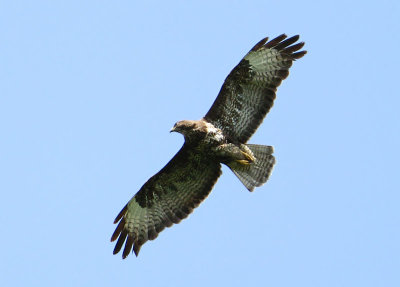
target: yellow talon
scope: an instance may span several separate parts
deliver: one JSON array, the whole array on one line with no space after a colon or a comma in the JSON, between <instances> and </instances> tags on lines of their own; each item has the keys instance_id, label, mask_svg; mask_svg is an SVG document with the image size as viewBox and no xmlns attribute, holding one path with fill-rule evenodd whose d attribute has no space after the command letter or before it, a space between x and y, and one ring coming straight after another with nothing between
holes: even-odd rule
<instances>
[{"instance_id":1,"label":"yellow talon","mask_svg":"<svg viewBox=\"0 0 400 287\"><path fill-rule=\"evenodd\" d=\"M249 164L250 163L255 161L255 157L251 154L247 153L243 151L240 152L245 156L245 157Z\"/></svg>"},{"instance_id":2,"label":"yellow talon","mask_svg":"<svg viewBox=\"0 0 400 287\"><path fill-rule=\"evenodd\" d=\"M237 160L235 161L242 165L248 165L252 163L252 161L245 159L243 160Z\"/></svg>"}]
</instances>

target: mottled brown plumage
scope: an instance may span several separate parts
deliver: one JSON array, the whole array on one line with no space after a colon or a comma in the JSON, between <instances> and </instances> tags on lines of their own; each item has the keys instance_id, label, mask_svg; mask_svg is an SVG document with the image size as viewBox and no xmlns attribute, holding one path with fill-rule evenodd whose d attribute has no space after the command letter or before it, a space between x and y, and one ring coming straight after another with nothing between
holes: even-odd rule
<instances>
[{"instance_id":1,"label":"mottled brown plumage","mask_svg":"<svg viewBox=\"0 0 400 287\"><path fill-rule=\"evenodd\" d=\"M286 35L281 35L268 42L268 38L263 39L253 47L227 77L214 103L204 118L198 121L185 120L177 122L171 131L182 133L185 139L184 145L165 167L147 181L116 217L115 221L118 225L110 240L117 241L114 251L114 255L123 248L122 258L126 258L132 249L137 256L141 247L146 241L155 239L163 229L179 222L190 214L209 194L221 173L221 163L227 165L250 191L266 182L274 166L273 148L269 146L245 144L258 127L273 104L277 87L287 77L293 61L302 57L307 51L299 51L305 43L297 43L299 35L287 39Z\"/></svg>"},{"instance_id":2,"label":"mottled brown plumage","mask_svg":"<svg viewBox=\"0 0 400 287\"><path fill-rule=\"evenodd\" d=\"M272 106L276 96L276 92L277 88L288 75L293 61L300 58L306 54L306 51L296 52L304 46L303 42L293 45L299 39L298 35L285 40L286 35L281 35L267 43L268 38L265 38L255 45L250 51L231 72L226 79L216 100L204 118L215 126L222 129L231 140L243 143L247 142L258 127Z\"/></svg>"}]
</instances>

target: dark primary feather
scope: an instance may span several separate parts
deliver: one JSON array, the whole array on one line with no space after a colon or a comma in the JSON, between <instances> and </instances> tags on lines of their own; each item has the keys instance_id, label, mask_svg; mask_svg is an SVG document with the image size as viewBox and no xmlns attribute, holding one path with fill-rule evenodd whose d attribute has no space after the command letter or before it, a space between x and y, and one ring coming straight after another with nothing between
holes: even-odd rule
<instances>
[{"instance_id":1,"label":"dark primary feather","mask_svg":"<svg viewBox=\"0 0 400 287\"><path fill-rule=\"evenodd\" d=\"M139 191L128 203L121 211L113 223L119 223L114 233L111 238L111 241L117 241L113 254L120 252L125 242L122 258L127 258L132 248L137 256L141 247L146 241L155 239L164 228L170 226L174 223L178 223L189 215L208 195L221 173L221 167L219 163L211 160L205 155L201 154L197 154L185 144L181 149L162 170L148 180Z\"/></svg>"},{"instance_id":2,"label":"dark primary feather","mask_svg":"<svg viewBox=\"0 0 400 287\"><path fill-rule=\"evenodd\" d=\"M306 51L298 51L304 46L303 42L295 44L300 37L297 35L287 39L286 35L283 34L268 42L268 38L264 38L253 47L249 52L231 72L227 77L218 96L210 109L205 116L205 120L213 124L220 129L228 136L231 141L243 143L247 142L258 127L272 106L275 98L277 88L288 75L293 61L300 58L306 54Z\"/></svg>"}]
</instances>

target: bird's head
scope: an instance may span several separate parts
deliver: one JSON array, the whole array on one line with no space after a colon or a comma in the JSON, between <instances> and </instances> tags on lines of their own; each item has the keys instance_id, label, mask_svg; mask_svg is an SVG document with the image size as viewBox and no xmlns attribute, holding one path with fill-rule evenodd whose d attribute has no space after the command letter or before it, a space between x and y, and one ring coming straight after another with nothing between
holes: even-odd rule
<instances>
[{"instance_id":1,"label":"bird's head","mask_svg":"<svg viewBox=\"0 0 400 287\"><path fill-rule=\"evenodd\" d=\"M194 130L196 126L196 122L194 121L187 120L183 120L177 122L170 131L171 132L176 132L180 133L184 135L187 135Z\"/></svg>"}]
</instances>

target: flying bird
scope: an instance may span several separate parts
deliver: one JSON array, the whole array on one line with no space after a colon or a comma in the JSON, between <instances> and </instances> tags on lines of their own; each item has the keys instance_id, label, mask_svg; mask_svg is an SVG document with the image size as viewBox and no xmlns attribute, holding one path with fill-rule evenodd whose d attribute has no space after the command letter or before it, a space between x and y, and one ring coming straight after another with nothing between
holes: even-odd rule
<instances>
[{"instance_id":1,"label":"flying bird","mask_svg":"<svg viewBox=\"0 0 400 287\"><path fill-rule=\"evenodd\" d=\"M154 240L163 229L179 222L186 217L208 196L221 173L221 164L228 166L250 192L268 180L275 162L272 146L250 144L246 143L259 126L272 106L275 98L277 88L288 75L293 61L304 56L306 51L299 51L304 46L304 42L295 43L300 39L298 35L289 38L283 34L271 40L264 38L251 49L227 77L214 103L204 117L199 120L184 120L176 122L171 131L181 133L184 137L184 144L166 166L148 180L118 214L114 222L118 224L110 240L117 240L113 254L117 254L125 244L122 254L123 259L127 257L132 249L137 257L142 246L147 240Z\"/></svg>"}]
</instances>

